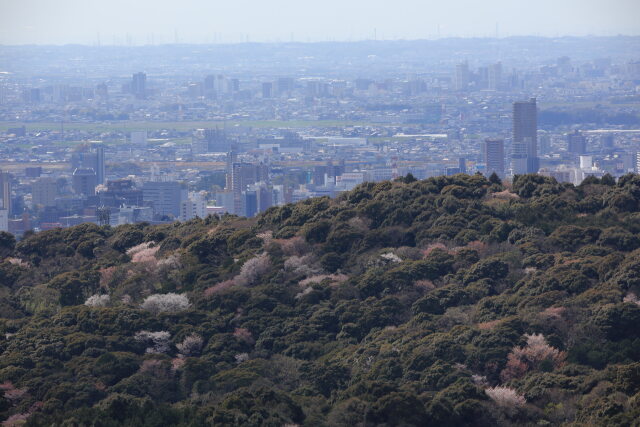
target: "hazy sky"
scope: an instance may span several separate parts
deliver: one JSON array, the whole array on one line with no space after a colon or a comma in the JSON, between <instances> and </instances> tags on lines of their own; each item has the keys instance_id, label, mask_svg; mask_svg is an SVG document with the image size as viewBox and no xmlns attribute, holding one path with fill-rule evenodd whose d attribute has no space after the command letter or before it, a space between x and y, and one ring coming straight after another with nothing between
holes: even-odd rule
<instances>
[{"instance_id":1,"label":"hazy sky","mask_svg":"<svg viewBox=\"0 0 640 427\"><path fill-rule=\"evenodd\" d=\"M0 0L0 44L64 44L68 43L91 44L150 44L181 42L186 43L257 41L286 41L355 40L372 39L375 33L378 39L412 39L454 36L495 36L497 29L499 36L522 35L592 35L640 34L640 0L333 0L21 0Z\"/></svg>"}]
</instances>

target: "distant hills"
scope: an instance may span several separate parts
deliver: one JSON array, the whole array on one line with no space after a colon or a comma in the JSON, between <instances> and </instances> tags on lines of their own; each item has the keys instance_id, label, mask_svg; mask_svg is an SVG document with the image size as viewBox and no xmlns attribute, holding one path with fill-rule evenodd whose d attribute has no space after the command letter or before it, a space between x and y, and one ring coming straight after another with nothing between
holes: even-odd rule
<instances>
[{"instance_id":1,"label":"distant hills","mask_svg":"<svg viewBox=\"0 0 640 427\"><path fill-rule=\"evenodd\" d=\"M352 74L359 77L379 77L379 73L439 71L453 72L452 65L464 60L488 63L500 60L508 67L524 68L530 66L538 66L546 61L554 62L558 57L569 56L576 62L604 58L620 59L624 62L638 59L639 36L593 37L566 37L552 38L531 36L499 38L445 38L433 40L398 40L343 42L285 43L187 44L175 44L132 46L86 46L80 45L46 46L38 45L0 46L1 71L7 71L25 76L38 75L45 70L52 76L80 76L85 73L109 76L130 74L131 70L142 70L158 76L189 74L214 70L238 73L248 72L255 73L274 72L279 74L314 75L340 71L341 79ZM403 64L402 70L397 69L398 64Z\"/></svg>"}]
</instances>

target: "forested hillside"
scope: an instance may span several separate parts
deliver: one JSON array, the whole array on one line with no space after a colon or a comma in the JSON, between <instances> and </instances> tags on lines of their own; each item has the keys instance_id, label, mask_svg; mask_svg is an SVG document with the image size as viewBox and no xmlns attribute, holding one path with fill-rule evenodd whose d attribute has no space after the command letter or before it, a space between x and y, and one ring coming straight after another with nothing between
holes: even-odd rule
<instances>
[{"instance_id":1,"label":"forested hillside","mask_svg":"<svg viewBox=\"0 0 640 427\"><path fill-rule=\"evenodd\" d=\"M257 218L215 217L159 226L140 224L109 228L89 224L28 235L20 242L0 232L0 418L8 425L136 425L349 426L638 425L640 406L640 176L589 178L579 188L536 175L518 176L507 188L495 177L458 175L417 181L410 176L391 182L364 184L336 199L320 198L271 209Z\"/></svg>"}]
</instances>

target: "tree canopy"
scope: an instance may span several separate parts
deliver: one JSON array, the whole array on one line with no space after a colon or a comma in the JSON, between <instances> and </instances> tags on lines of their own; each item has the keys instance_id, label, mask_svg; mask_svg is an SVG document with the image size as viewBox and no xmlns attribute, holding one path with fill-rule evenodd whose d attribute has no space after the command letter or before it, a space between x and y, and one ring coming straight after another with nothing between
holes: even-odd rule
<instances>
[{"instance_id":1,"label":"tree canopy","mask_svg":"<svg viewBox=\"0 0 640 427\"><path fill-rule=\"evenodd\" d=\"M419 180L410 177L379 183L365 183L335 199L320 198L272 208L252 220L229 215L156 226L143 223L113 228L88 224L30 234L17 243L11 235L0 233L0 419L11 425L165 425L458 426L559 424L574 425L632 425L640 416L640 177L590 179L578 187L535 175L516 176L513 183L463 174Z\"/></svg>"}]
</instances>

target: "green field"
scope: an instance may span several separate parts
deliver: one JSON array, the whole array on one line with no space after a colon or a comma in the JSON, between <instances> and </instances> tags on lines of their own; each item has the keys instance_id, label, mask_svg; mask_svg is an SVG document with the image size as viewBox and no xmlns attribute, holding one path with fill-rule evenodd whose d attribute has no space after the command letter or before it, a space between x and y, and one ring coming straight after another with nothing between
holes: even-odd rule
<instances>
[{"instance_id":1,"label":"green field","mask_svg":"<svg viewBox=\"0 0 640 427\"><path fill-rule=\"evenodd\" d=\"M122 131L127 132L141 130L151 131L165 129L172 129L184 131L201 128L228 127L240 126L262 128L295 128L318 127L335 127L358 126L366 125L368 123L361 122L325 120L315 121L305 120L283 121L278 120L268 121L175 121L167 122L145 121L122 121L89 123L81 122L64 122L64 129L68 130L115 131ZM60 122L0 122L0 130L5 131L10 128L25 126L28 131L60 130L61 126Z\"/></svg>"}]
</instances>

